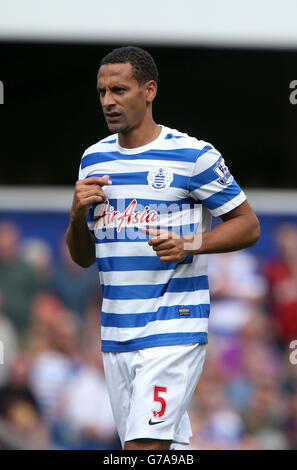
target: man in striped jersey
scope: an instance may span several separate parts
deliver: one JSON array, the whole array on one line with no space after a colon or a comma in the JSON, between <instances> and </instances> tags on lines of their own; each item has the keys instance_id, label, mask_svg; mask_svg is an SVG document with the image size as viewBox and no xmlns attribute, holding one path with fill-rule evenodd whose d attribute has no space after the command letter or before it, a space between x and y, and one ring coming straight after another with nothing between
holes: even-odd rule
<instances>
[{"instance_id":1,"label":"man in striped jersey","mask_svg":"<svg viewBox=\"0 0 297 470\"><path fill-rule=\"evenodd\" d=\"M66 238L73 260L83 267L88 267L97 260L103 297L101 320L101 336L105 373L112 407L123 449L169 449L172 443L189 444L191 429L186 410L203 368L207 338L207 323L210 309L207 273L207 254L241 249L256 243L260 232L259 223L244 194L229 171L220 153L210 144L164 126L156 124L152 115L152 104L157 92L158 71L152 57L144 50L134 47L123 47L110 52L101 62L98 74L98 90L103 111L111 135L87 149L82 158ZM223 223L211 229L211 216L220 216Z\"/></svg>"}]
</instances>

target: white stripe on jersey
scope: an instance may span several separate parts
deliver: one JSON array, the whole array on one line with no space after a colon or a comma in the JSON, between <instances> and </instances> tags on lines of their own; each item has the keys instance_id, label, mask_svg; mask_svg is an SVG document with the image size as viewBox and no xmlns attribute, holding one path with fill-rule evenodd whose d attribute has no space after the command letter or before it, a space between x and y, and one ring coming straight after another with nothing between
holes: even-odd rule
<instances>
[{"instance_id":1,"label":"white stripe on jersey","mask_svg":"<svg viewBox=\"0 0 297 470\"><path fill-rule=\"evenodd\" d=\"M102 257L117 256L121 257L134 256L157 256L156 252L153 250L152 246L148 245L147 241L137 243L142 245L139 249L135 249L135 244L132 242L122 242L117 242L119 243L114 242L108 243L109 242L101 243L96 243L96 257Z\"/></svg>"},{"instance_id":2,"label":"white stripe on jersey","mask_svg":"<svg viewBox=\"0 0 297 470\"><path fill-rule=\"evenodd\" d=\"M220 155L216 150L212 148L201 156L198 159L192 174L192 177L196 176L203 172L215 164L220 157Z\"/></svg>"},{"instance_id":3,"label":"white stripe on jersey","mask_svg":"<svg viewBox=\"0 0 297 470\"><path fill-rule=\"evenodd\" d=\"M161 284L164 282L164 272L155 270L153 271L145 270L147 271L109 271L101 273L102 275L102 282L105 286L110 285L118 286L133 285L139 285L139 278L141 281L142 285ZM190 267L186 264L180 264L174 271L173 269L167 270L167 274L171 277L168 279L174 279L194 277L198 276L205 275L205 260L207 259L207 255L201 255L197 258L198 262L191 264Z\"/></svg>"},{"instance_id":4,"label":"white stripe on jersey","mask_svg":"<svg viewBox=\"0 0 297 470\"><path fill-rule=\"evenodd\" d=\"M170 187L165 191L156 191L152 189L148 186L134 184L133 187L133 191L131 191L131 185L104 186L103 189L108 199L122 198L126 199L128 194L133 194L133 198L138 199L143 199L145 195L145 199L153 201L176 201L187 198L189 194L188 190L183 188ZM151 161L147 162L148 168L151 164ZM168 167L168 161L167 164Z\"/></svg>"},{"instance_id":5,"label":"white stripe on jersey","mask_svg":"<svg viewBox=\"0 0 297 470\"><path fill-rule=\"evenodd\" d=\"M103 299L102 310L106 313L124 313L135 314L148 313L157 311L159 307L164 306L168 307L178 305L190 305L209 304L209 290L202 290L191 292L167 292L161 297L149 299L133 299L125 300Z\"/></svg>"},{"instance_id":6,"label":"white stripe on jersey","mask_svg":"<svg viewBox=\"0 0 297 470\"><path fill-rule=\"evenodd\" d=\"M202 186L198 189L192 192L196 195L199 200L202 201L205 199L222 190L222 185L216 180L213 181Z\"/></svg>"},{"instance_id":7,"label":"white stripe on jersey","mask_svg":"<svg viewBox=\"0 0 297 470\"><path fill-rule=\"evenodd\" d=\"M145 335L146 336L152 335L157 333L160 334L173 333L177 332L182 333L192 333L193 331L206 332L208 331L208 318L177 318L179 319L157 320L149 323L144 327L125 328L107 327L102 326L101 328L103 340L118 341L127 341L135 338L139 338Z\"/></svg>"},{"instance_id":8,"label":"white stripe on jersey","mask_svg":"<svg viewBox=\"0 0 297 470\"><path fill-rule=\"evenodd\" d=\"M84 152L83 157L88 154L99 152L111 152L118 151L123 154L133 155L145 152L148 150L160 149L158 138L154 141L142 147L136 148L124 148L120 147L117 141L117 134L115 134L109 139L109 143L116 139L116 142L107 144L105 139L95 144L90 147ZM186 148L197 149L197 155L204 146L209 145L209 143L202 140L199 140L194 137L189 137L187 134L171 129L171 134L176 136L178 138L166 139L162 139L162 150L174 150L182 148ZM169 128L162 126L161 134L159 138L165 137L169 132ZM181 147L180 138L184 139L185 145L183 143Z\"/></svg>"}]
</instances>

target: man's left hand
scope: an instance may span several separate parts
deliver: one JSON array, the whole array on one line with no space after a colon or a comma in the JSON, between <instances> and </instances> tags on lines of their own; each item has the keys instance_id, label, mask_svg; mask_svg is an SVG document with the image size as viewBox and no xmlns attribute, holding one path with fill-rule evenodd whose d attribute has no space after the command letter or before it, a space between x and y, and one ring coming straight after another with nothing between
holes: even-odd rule
<instances>
[{"instance_id":1,"label":"man's left hand","mask_svg":"<svg viewBox=\"0 0 297 470\"><path fill-rule=\"evenodd\" d=\"M148 243L153 249L163 262L182 262L188 255L192 254L189 250L185 250L184 246L186 239L174 232L160 229L155 229L143 228L142 230L149 235L154 235L154 237L149 240Z\"/></svg>"}]
</instances>

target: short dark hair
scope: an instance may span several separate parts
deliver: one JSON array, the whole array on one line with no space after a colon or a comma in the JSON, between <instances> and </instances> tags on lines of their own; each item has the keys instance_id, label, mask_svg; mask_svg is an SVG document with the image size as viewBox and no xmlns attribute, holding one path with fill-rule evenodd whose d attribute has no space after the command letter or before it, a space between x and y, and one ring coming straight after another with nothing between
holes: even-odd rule
<instances>
[{"instance_id":1,"label":"short dark hair","mask_svg":"<svg viewBox=\"0 0 297 470\"><path fill-rule=\"evenodd\" d=\"M133 71L133 76L137 81L141 85L150 80L158 81L158 70L154 60L152 56L148 52L141 48L134 46L126 46L124 47L116 48L109 53L101 60L100 67L106 64L127 63L127 62L131 64Z\"/></svg>"}]
</instances>

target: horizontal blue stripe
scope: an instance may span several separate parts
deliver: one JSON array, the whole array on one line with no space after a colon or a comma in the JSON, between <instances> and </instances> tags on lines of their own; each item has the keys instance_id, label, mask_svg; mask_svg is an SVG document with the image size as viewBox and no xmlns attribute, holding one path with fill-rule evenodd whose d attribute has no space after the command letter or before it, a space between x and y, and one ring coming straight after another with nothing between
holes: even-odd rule
<instances>
[{"instance_id":1,"label":"horizontal blue stripe","mask_svg":"<svg viewBox=\"0 0 297 470\"><path fill-rule=\"evenodd\" d=\"M185 138L185 136L181 135L174 135L171 133L167 134L167 136L166 134L165 139L171 139L175 138L173 139Z\"/></svg>"},{"instance_id":2,"label":"horizontal blue stripe","mask_svg":"<svg viewBox=\"0 0 297 470\"><path fill-rule=\"evenodd\" d=\"M201 304L199 305L185 305L165 307L161 307L155 312L135 314L121 314L101 312L101 322L102 326L116 327L121 328L132 328L143 327L150 322L158 320L164 320L188 318L209 318L210 304ZM190 312L190 316L180 316L178 309L185 307L189 308Z\"/></svg>"},{"instance_id":3,"label":"horizontal blue stripe","mask_svg":"<svg viewBox=\"0 0 297 470\"><path fill-rule=\"evenodd\" d=\"M148 182L147 178L148 174L148 171L144 172L117 173L109 174L109 176L113 185L143 185L148 186ZM170 187L174 187L179 188L188 189L189 180L190 178L179 174L173 173L173 180L170 184ZM93 173L87 176L90 177L96 176L101 177L105 174Z\"/></svg>"},{"instance_id":4,"label":"horizontal blue stripe","mask_svg":"<svg viewBox=\"0 0 297 470\"><path fill-rule=\"evenodd\" d=\"M161 262L158 256L131 256L129 257L104 257L99 259L97 258L98 269L103 272L110 271L123 271L146 270L163 270L174 269L180 264L190 264L193 260L193 256L187 256L181 263L167 262Z\"/></svg>"},{"instance_id":5,"label":"horizontal blue stripe","mask_svg":"<svg viewBox=\"0 0 297 470\"><path fill-rule=\"evenodd\" d=\"M189 187L189 191L193 191L205 185L210 183L215 180L219 178L217 174L216 174L214 170L218 164L222 159L221 155L220 158L211 166L206 170L197 175L191 177Z\"/></svg>"},{"instance_id":6,"label":"horizontal blue stripe","mask_svg":"<svg viewBox=\"0 0 297 470\"><path fill-rule=\"evenodd\" d=\"M101 343L101 348L103 352L125 352L154 347L180 344L199 343L203 344L208 342L207 333L203 332L198 332L194 333L172 333L152 335L127 341L122 342L118 341L102 340Z\"/></svg>"},{"instance_id":7,"label":"horizontal blue stripe","mask_svg":"<svg viewBox=\"0 0 297 470\"><path fill-rule=\"evenodd\" d=\"M97 152L88 154L83 157L81 161L81 168L83 169L91 165L98 163L109 162L109 161L138 159L157 160L176 161L189 162L194 163L203 150L188 148L182 148L184 149L161 150L150 150L136 154L122 154L118 151L110 152ZM211 147L207 146L209 150Z\"/></svg>"},{"instance_id":8,"label":"horizontal blue stripe","mask_svg":"<svg viewBox=\"0 0 297 470\"><path fill-rule=\"evenodd\" d=\"M169 292L192 292L196 290L208 289L208 276L194 276L196 277L180 278L171 278L168 283L164 284L144 285L143 284L137 285L127 285L123 286L117 285L101 285L103 296L105 298L117 300L124 299L122 300L135 299L148 299L160 297Z\"/></svg>"},{"instance_id":9,"label":"horizontal blue stripe","mask_svg":"<svg viewBox=\"0 0 297 470\"><path fill-rule=\"evenodd\" d=\"M241 189L237 183L233 180L232 184L225 188L221 191L203 200L202 202L208 209L212 210L217 208L232 200L235 197L241 192Z\"/></svg>"},{"instance_id":10,"label":"horizontal blue stripe","mask_svg":"<svg viewBox=\"0 0 297 470\"><path fill-rule=\"evenodd\" d=\"M117 142L117 139L111 139L113 140L102 141L99 143L106 144L104 143L108 144L112 144Z\"/></svg>"}]
</instances>

